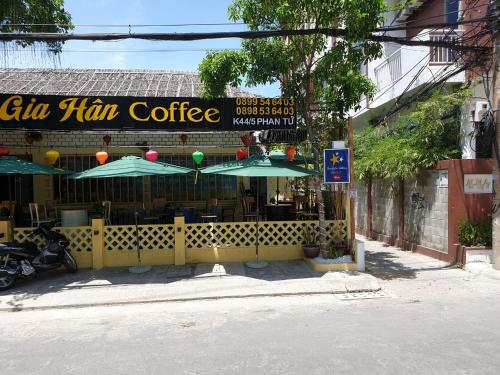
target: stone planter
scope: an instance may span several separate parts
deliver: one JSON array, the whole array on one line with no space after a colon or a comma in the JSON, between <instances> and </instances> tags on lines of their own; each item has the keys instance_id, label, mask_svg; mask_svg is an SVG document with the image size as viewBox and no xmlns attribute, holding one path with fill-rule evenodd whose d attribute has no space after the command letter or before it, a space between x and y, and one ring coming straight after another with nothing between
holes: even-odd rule
<instances>
[{"instance_id":1,"label":"stone planter","mask_svg":"<svg viewBox=\"0 0 500 375\"><path fill-rule=\"evenodd\" d=\"M303 245L302 247L304 256L307 258L314 258L320 255L320 247L317 245Z\"/></svg>"},{"instance_id":2,"label":"stone planter","mask_svg":"<svg viewBox=\"0 0 500 375\"><path fill-rule=\"evenodd\" d=\"M492 264L492 249L485 247L466 246L462 246L462 254L464 254L464 264L473 263L483 263Z\"/></svg>"}]
</instances>

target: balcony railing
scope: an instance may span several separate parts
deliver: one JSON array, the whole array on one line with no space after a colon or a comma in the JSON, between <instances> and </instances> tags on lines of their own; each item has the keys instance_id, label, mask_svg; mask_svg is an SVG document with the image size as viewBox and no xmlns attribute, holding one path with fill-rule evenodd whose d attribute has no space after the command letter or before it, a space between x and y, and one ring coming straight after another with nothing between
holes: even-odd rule
<instances>
[{"instance_id":1,"label":"balcony railing","mask_svg":"<svg viewBox=\"0 0 500 375\"><path fill-rule=\"evenodd\" d=\"M379 90L397 80L402 77L401 60L401 50L398 50L388 57L384 62L374 69L376 83Z\"/></svg>"},{"instance_id":2,"label":"balcony railing","mask_svg":"<svg viewBox=\"0 0 500 375\"><path fill-rule=\"evenodd\" d=\"M456 56L456 52L448 48L442 47L430 47L430 57L429 64L433 65L452 64L455 60ZM443 41L452 42L456 41L459 37L456 30L451 33L447 32L435 33L430 34L429 39L431 41Z\"/></svg>"}]
</instances>

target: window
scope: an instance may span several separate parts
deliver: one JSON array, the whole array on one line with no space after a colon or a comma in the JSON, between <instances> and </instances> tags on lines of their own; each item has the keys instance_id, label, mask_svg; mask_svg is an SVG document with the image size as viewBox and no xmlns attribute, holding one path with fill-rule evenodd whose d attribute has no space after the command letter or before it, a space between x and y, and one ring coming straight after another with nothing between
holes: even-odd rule
<instances>
[{"instance_id":1,"label":"window","mask_svg":"<svg viewBox=\"0 0 500 375\"><path fill-rule=\"evenodd\" d=\"M458 21L459 5L460 0L446 0L446 23L455 23ZM453 26L450 28L455 28L458 26Z\"/></svg>"},{"instance_id":2,"label":"window","mask_svg":"<svg viewBox=\"0 0 500 375\"><path fill-rule=\"evenodd\" d=\"M61 174L61 176L54 176L54 198L61 203L91 203L106 200L110 200L116 202L128 202L130 203L142 201L142 178L117 178L87 179L79 180L71 179ZM60 157L56 166L63 169L75 172L79 172L94 167L98 165L94 155L90 156L83 156L79 155L69 156L65 155ZM109 155L108 162L119 159L122 156L113 156Z\"/></svg>"},{"instance_id":3,"label":"window","mask_svg":"<svg viewBox=\"0 0 500 375\"><path fill-rule=\"evenodd\" d=\"M210 198L227 199L233 199L237 197L237 179L235 176L209 175L202 174L198 172L197 178L195 173L183 175L157 176L151 176L151 188L152 198L165 198L169 201L205 201ZM187 153L182 155L161 155L158 160L167 163L191 168L195 168L192 158L191 153ZM234 155L206 155L201 167L217 164L229 161L234 159Z\"/></svg>"}]
</instances>

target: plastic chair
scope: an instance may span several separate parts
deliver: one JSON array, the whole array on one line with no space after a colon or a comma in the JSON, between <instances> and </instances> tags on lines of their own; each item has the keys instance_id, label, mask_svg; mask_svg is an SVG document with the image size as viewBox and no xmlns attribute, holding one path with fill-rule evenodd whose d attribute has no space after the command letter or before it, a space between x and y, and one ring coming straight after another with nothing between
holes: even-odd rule
<instances>
[{"instance_id":1,"label":"plastic chair","mask_svg":"<svg viewBox=\"0 0 500 375\"><path fill-rule=\"evenodd\" d=\"M57 201L53 200L46 200L45 203L46 210L47 214L47 218L49 218L53 219L58 222L60 223L61 219L57 206Z\"/></svg>"},{"instance_id":2,"label":"plastic chair","mask_svg":"<svg viewBox=\"0 0 500 375\"><path fill-rule=\"evenodd\" d=\"M47 218L47 211L45 205L36 203L29 203L29 208L31 223L31 227L35 227L34 226L38 227L41 223L44 223L54 221ZM42 211L44 215L40 215L40 211Z\"/></svg>"},{"instance_id":3,"label":"plastic chair","mask_svg":"<svg viewBox=\"0 0 500 375\"><path fill-rule=\"evenodd\" d=\"M218 199L216 198L209 198L206 205L206 210L201 216L201 220L203 223L210 222L217 222L218 220Z\"/></svg>"},{"instance_id":4,"label":"plastic chair","mask_svg":"<svg viewBox=\"0 0 500 375\"><path fill-rule=\"evenodd\" d=\"M195 209L192 207L186 207L184 208L183 209L183 215L185 219L185 223L195 223L196 221Z\"/></svg>"}]
</instances>

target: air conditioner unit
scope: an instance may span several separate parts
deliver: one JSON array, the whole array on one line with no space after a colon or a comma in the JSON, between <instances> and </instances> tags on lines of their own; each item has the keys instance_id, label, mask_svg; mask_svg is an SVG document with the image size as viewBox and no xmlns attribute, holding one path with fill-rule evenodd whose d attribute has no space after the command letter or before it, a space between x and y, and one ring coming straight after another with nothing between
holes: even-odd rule
<instances>
[{"instance_id":1,"label":"air conditioner unit","mask_svg":"<svg viewBox=\"0 0 500 375\"><path fill-rule=\"evenodd\" d=\"M475 122L480 122L484 114L488 111L489 105L487 101L478 101L472 105L471 112L471 120Z\"/></svg>"}]
</instances>

